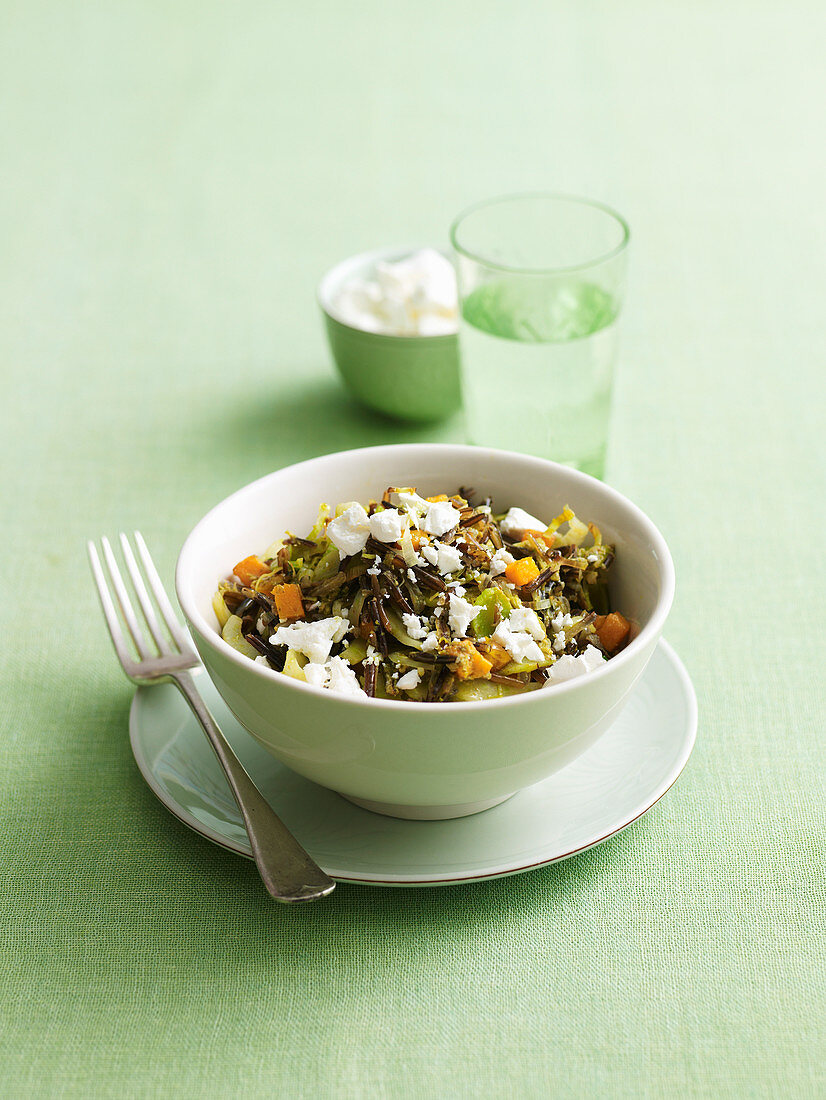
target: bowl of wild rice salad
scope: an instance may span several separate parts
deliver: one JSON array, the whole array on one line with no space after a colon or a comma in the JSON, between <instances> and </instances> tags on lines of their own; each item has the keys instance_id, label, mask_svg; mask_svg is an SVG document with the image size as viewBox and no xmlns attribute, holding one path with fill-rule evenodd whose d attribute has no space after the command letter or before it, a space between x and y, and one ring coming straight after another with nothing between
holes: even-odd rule
<instances>
[{"instance_id":1,"label":"bowl of wild rice salad","mask_svg":"<svg viewBox=\"0 0 826 1100\"><path fill-rule=\"evenodd\" d=\"M615 554L594 523L585 524L567 507L548 524L516 506L496 515L488 497L468 488L424 497L413 487L387 487L379 500L321 505L316 523L304 536L287 532L262 553L246 555L219 584L212 603L224 640L254 661L300 681L346 695L431 703L481 701L551 687L599 667L629 643L636 625L610 606L608 579Z\"/></svg>"},{"instance_id":2,"label":"bowl of wild rice salad","mask_svg":"<svg viewBox=\"0 0 826 1100\"><path fill-rule=\"evenodd\" d=\"M596 741L614 719L652 654L673 598L674 570L666 544L650 520L612 488L583 474L541 459L483 448L421 444L370 448L321 457L277 471L236 492L211 511L192 532L181 551L176 577L179 600L209 674L236 717L262 745L294 770L373 810L409 817L449 817L482 810L563 767Z\"/></svg>"}]
</instances>

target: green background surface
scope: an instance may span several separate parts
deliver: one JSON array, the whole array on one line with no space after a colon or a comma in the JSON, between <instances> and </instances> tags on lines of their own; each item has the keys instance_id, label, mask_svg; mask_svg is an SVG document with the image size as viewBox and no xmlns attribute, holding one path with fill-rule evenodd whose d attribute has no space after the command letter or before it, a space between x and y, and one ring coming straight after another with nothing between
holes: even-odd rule
<instances>
[{"instance_id":1,"label":"green background surface","mask_svg":"<svg viewBox=\"0 0 826 1100\"><path fill-rule=\"evenodd\" d=\"M6 585L3 693L0 1092L16 1096L648 1097L824 1095L823 913L824 373L824 6L813 3L422 3L6 2L0 12L0 365L3 381L3 538ZM461 418L425 431L365 414L346 397L330 365L313 290L328 266L353 252L396 242L446 243L448 222L463 206L497 192L545 187L586 194L617 206L633 226L633 252L607 478L651 514L671 543L679 592L666 633L690 669L700 700L699 744L681 782L646 818L601 848L531 875L463 888L391 891L343 886L321 905L290 910L270 903L251 865L190 833L157 803L137 772L126 739L131 687L117 668L91 588L84 539L139 526L168 581L183 537L206 509L240 484L286 463L345 447L399 440L462 440Z\"/></svg>"}]
</instances>

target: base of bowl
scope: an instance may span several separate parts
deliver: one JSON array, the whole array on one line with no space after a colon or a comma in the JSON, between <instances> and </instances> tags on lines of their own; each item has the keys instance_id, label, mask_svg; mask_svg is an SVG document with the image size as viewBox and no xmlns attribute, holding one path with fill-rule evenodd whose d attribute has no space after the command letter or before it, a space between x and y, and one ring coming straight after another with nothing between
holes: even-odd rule
<instances>
[{"instance_id":1,"label":"base of bowl","mask_svg":"<svg viewBox=\"0 0 826 1100\"><path fill-rule=\"evenodd\" d=\"M508 800L513 794L478 802L450 805L405 805L372 801L342 794L343 798L360 807L382 815L411 820L443 820L469 816L491 808Z\"/></svg>"}]
</instances>

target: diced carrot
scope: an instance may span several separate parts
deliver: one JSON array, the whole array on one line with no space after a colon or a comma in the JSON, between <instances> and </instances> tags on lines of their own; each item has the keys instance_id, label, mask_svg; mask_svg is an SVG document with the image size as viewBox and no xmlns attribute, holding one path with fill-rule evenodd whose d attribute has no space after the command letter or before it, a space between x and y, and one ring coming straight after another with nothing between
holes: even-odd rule
<instances>
[{"instance_id":1,"label":"diced carrot","mask_svg":"<svg viewBox=\"0 0 826 1100\"><path fill-rule=\"evenodd\" d=\"M424 532L415 529L411 529L410 533L411 539L414 549L418 551L423 541L427 541L428 537Z\"/></svg>"},{"instance_id":2,"label":"diced carrot","mask_svg":"<svg viewBox=\"0 0 826 1100\"><path fill-rule=\"evenodd\" d=\"M285 621L304 617L304 610L301 590L298 584L287 583L274 586L272 593L280 620Z\"/></svg>"},{"instance_id":3,"label":"diced carrot","mask_svg":"<svg viewBox=\"0 0 826 1100\"><path fill-rule=\"evenodd\" d=\"M270 571L269 567L259 558L255 555L250 555L234 566L233 573L241 580L242 584L249 586L254 579Z\"/></svg>"},{"instance_id":4,"label":"diced carrot","mask_svg":"<svg viewBox=\"0 0 826 1100\"><path fill-rule=\"evenodd\" d=\"M594 625L601 642L606 651L613 654L628 639L631 628L631 623L621 613L613 612L605 616L600 616L594 621Z\"/></svg>"},{"instance_id":5,"label":"diced carrot","mask_svg":"<svg viewBox=\"0 0 826 1100\"><path fill-rule=\"evenodd\" d=\"M554 532L542 531L531 531L530 533L539 541L545 544L548 549L552 549L557 541L557 537Z\"/></svg>"},{"instance_id":6,"label":"diced carrot","mask_svg":"<svg viewBox=\"0 0 826 1100\"><path fill-rule=\"evenodd\" d=\"M440 494L438 495L425 498L429 503L444 502L450 499L444 494Z\"/></svg>"},{"instance_id":7,"label":"diced carrot","mask_svg":"<svg viewBox=\"0 0 826 1100\"><path fill-rule=\"evenodd\" d=\"M468 679L488 678L492 669L492 663L474 649L474 653L470 655L469 670Z\"/></svg>"},{"instance_id":8,"label":"diced carrot","mask_svg":"<svg viewBox=\"0 0 826 1100\"><path fill-rule=\"evenodd\" d=\"M527 584L539 574L539 569L532 557L525 557L527 558L518 559L508 565L505 571L505 578L517 587L521 587Z\"/></svg>"},{"instance_id":9,"label":"diced carrot","mask_svg":"<svg viewBox=\"0 0 826 1100\"><path fill-rule=\"evenodd\" d=\"M457 639L450 644L446 651L453 659L449 666L459 680L480 679L488 679L493 666L491 661L481 654L469 639Z\"/></svg>"},{"instance_id":10,"label":"diced carrot","mask_svg":"<svg viewBox=\"0 0 826 1100\"><path fill-rule=\"evenodd\" d=\"M526 540L529 536L533 538L538 545L538 549L552 549L556 542L556 535L552 533L548 534L547 532L534 529L526 529L523 533L521 541Z\"/></svg>"},{"instance_id":11,"label":"diced carrot","mask_svg":"<svg viewBox=\"0 0 826 1100\"><path fill-rule=\"evenodd\" d=\"M476 644L483 657L490 663L492 671L497 671L512 661L512 657L502 646L497 643L493 643L488 638Z\"/></svg>"}]
</instances>

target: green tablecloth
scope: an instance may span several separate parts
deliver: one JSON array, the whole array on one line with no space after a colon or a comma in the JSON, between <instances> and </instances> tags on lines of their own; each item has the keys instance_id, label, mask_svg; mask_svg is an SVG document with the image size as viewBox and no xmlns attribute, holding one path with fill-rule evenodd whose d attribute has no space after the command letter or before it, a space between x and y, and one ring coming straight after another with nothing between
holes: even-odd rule
<instances>
[{"instance_id":1,"label":"green tablecloth","mask_svg":"<svg viewBox=\"0 0 826 1100\"><path fill-rule=\"evenodd\" d=\"M0 37L0 235L6 621L3 665L1 1092L21 1096L823 1096L823 643L824 183L823 5L595 3L217 4L33 0L4 7ZM462 440L460 418L433 429L403 428L362 412L345 396L329 364L313 293L320 274L342 256L383 243L445 242L448 222L464 205L495 193L546 187L588 194L615 204L633 225L633 252L608 477L658 522L675 553L680 589L666 634L688 664L701 702L699 745L679 785L645 818L605 846L535 874L463 888L392 891L342 886L323 905L289 910L269 902L251 865L190 833L158 804L133 765L125 729L132 690L115 665L85 563L85 538L140 526L170 582L178 546L197 517L232 489L274 468L324 451L395 440Z\"/></svg>"}]
</instances>

